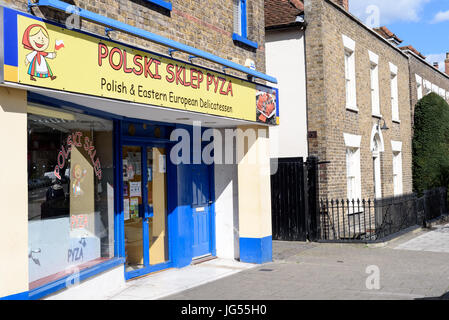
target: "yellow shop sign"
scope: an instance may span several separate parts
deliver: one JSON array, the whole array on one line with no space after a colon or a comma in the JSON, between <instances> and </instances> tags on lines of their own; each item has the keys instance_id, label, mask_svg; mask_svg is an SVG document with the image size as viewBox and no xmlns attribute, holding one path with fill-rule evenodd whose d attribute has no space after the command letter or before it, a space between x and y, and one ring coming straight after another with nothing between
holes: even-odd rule
<instances>
[{"instance_id":1,"label":"yellow shop sign","mask_svg":"<svg viewBox=\"0 0 449 320\"><path fill-rule=\"evenodd\" d=\"M109 98L189 111L271 124L276 124L277 114L277 90L246 81L152 53L141 50L89 34L60 27L54 24L33 18L25 14L16 14L17 66L5 60L4 73L4 80L28 85ZM4 29L15 27L10 25L3 25Z\"/></svg>"}]
</instances>

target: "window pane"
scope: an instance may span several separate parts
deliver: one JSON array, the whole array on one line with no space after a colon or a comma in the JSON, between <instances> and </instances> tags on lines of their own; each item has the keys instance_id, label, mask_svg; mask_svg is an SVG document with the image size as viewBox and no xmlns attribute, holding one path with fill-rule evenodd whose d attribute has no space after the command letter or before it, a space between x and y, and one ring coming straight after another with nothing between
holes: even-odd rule
<instances>
[{"instance_id":1,"label":"window pane","mask_svg":"<svg viewBox=\"0 0 449 320\"><path fill-rule=\"evenodd\" d=\"M114 221L113 156L112 122L90 116L53 109L31 106L28 111L28 181L29 275L30 289L34 288L57 279L75 271L84 269L113 257L114 253L114 240L113 225Z\"/></svg>"},{"instance_id":2,"label":"window pane","mask_svg":"<svg viewBox=\"0 0 449 320\"><path fill-rule=\"evenodd\" d=\"M144 267L143 229L143 216L144 216L142 203L142 147L136 146L123 146L122 148L123 196L124 228L125 232L126 271L130 271Z\"/></svg>"},{"instance_id":3,"label":"window pane","mask_svg":"<svg viewBox=\"0 0 449 320\"><path fill-rule=\"evenodd\" d=\"M165 148L160 148L152 147L147 149L147 167L148 173L147 177L148 181L148 199L150 208L153 212L153 216L149 220L150 228L150 264L153 265L165 262L168 260L168 245L167 222L167 210L166 177L166 152Z\"/></svg>"},{"instance_id":4,"label":"window pane","mask_svg":"<svg viewBox=\"0 0 449 320\"><path fill-rule=\"evenodd\" d=\"M233 20L234 29L234 33L241 35L241 11L240 0L233 0Z\"/></svg>"}]
</instances>

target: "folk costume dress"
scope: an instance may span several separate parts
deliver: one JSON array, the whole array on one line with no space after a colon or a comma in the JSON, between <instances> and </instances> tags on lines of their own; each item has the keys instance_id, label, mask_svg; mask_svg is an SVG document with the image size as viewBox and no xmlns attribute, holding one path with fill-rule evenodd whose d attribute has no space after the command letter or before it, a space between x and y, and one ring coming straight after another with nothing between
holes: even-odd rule
<instances>
[{"instance_id":1,"label":"folk costume dress","mask_svg":"<svg viewBox=\"0 0 449 320\"><path fill-rule=\"evenodd\" d=\"M31 76L42 78L52 77L53 75L50 67L47 62L45 56L51 59L55 57L55 53L49 53L43 52L33 51L26 56L26 58L30 63L27 73Z\"/></svg>"}]
</instances>

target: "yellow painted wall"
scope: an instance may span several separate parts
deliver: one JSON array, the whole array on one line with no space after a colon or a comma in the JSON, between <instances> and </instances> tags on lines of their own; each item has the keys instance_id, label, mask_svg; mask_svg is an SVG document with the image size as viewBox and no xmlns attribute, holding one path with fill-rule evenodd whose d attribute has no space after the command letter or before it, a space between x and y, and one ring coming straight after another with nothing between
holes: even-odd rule
<instances>
[{"instance_id":1,"label":"yellow painted wall","mask_svg":"<svg viewBox=\"0 0 449 320\"><path fill-rule=\"evenodd\" d=\"M26 112L27 102L27 92L22 90L0 87L0 147L2 151L0 155L0 297L11 295L28 291L28 205L27 172L27 116Z\"/></svg>"},{"instance_id":2,"label":"yellow painted wall","mask_svg":"<svg viewBox=\"0 0 449 320\"><path fill-rule=\"evenodd\" d=\"M271 218L271 199L270 176L269 136L267 127L257 126L242 126L237 129L236 140L237 155L241 149L243 156L241 159L237 158L238 164L238 192L239 214L239 237L260 238L272 235ZM263 130L265 137L259 130ZM245 136L254 138L245 138Z\"/></svg>"},{"instance_id":3,"label":"yellow painted wall","mask_svg":"<svg viewBox=\"0 0 449 320\"><path fill-rule=\"evenodd\" d=\"M166 173L160 167L159 159L161 155L165 155L165 148L153 148L153 179L152 184L154 217L152 219L152 227L150 231L150 264L156 264L164 262L168 260L167 252L168 253L166 245L167 244L166 237Z\"/></svg>"}]
</instances>

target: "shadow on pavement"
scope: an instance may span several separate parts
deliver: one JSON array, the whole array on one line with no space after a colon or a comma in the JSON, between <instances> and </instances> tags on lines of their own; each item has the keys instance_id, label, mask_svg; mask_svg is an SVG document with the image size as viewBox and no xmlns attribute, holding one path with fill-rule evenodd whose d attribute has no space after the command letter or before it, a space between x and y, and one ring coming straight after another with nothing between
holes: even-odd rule
<instances>
[{"instance_id":1,"label":"shadow on pavement","mask_svg":"<svg viewBox=\"0 0 449 320\"><path fill-rule=\"evenodd\" d=\"M446 292L446 293L439 297L434 297L418 298L414 300L449 300L449 292Z\"/></svg>"}]
</instances>

